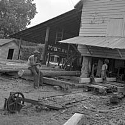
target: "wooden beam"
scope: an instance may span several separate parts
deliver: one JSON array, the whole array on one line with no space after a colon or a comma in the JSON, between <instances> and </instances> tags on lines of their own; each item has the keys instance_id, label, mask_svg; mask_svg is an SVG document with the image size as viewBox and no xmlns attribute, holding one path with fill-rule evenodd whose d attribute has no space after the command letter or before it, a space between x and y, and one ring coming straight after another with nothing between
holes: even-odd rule
<instances>
[{"instance_id":1,"label":"wooden beam","mask_svg":"<svg viewBox=\"0 0 125 125\"><path fill-rule=\"evenodd\" d=\"M119 49L117 49L117 51L121 58L123 57Z\"/></svg>"},{"instance_id":2,"label":"wooden beam","mask_svg":"<svg viewBox=\"0 0 125 125\"><path fill-rule=\"evenodd\" d=\"M70 91L70 89L74 86L76 85L72 83L67 81L64 81L52 78L43 77L43 83L50 85L57 86L59 86L65 90Z\"/></svg>"},{"instance_id":3,"label":"wooden beam","mask_svg":"<svg viewBox=\"0 0 125 125\"><path fill-rule=\"evenodd\" d=\"M88 51L90 54L91 56L92 54L88 46L86 44L86 47Z\"/></svg>"},{"instance_id":4,"label":"wooden beam","mask_svg":"<svg viewBox=\"0 0 125 125\"><path fill-rule=\"evenodd\" d=\"M84 115L82 114L76 113L63 125L83 125L84 121L83 120Z\"/></svg>"},{"instance_id":5,"label":"wooden beam","mask_svg":"<svg viewBox=\"0 0 125 125\"><path fill-rule=\"evenodd\" d=\"M79 78L79 83L90 83L90 78ZM96 83L100 83L103 82L102 79L103 78L94 78L94 79ZM116 78L112 78L114 77L110 78L107 78L107 80L108 82L112 82L116 81Z\"/></svg>"},{"instance_id":6,"label":"wooden beam","mask_svg":"<svg viewBox=\"0 0 125 125\"><path fill-rule=\"evenodd\" d=\"M20 56L21 50L22 39L20 39L19 42L19 47L18 56L18 60L20 60Z\"/></svg>"}]
</instances>

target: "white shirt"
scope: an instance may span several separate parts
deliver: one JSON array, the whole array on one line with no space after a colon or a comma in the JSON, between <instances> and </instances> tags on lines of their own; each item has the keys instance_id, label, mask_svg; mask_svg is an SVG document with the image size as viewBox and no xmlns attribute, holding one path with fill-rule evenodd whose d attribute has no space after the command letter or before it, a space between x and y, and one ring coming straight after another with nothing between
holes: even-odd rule
<instances>
[{"instance_id":1,"label":"white shirt","mask_svg":"<svg viewBox=\"0 0 125 125\"><path fill-rule=\"evenodd\" d=\"M28 59L27 65L29 66L27 67L30 67L36 64L37 60L37 57L34 57L34 55L31 55Z\"/></svg>"},{"instance_id":2,"label":"white shirt","mask_svg":"<svg viewBox=\"0 0 125 125\"><path fill-rule=\"evenodd\" d=\"M107 70L108 66L107 64L103 64L102 67L102 71Z\"/></svg>"}]
</instances>

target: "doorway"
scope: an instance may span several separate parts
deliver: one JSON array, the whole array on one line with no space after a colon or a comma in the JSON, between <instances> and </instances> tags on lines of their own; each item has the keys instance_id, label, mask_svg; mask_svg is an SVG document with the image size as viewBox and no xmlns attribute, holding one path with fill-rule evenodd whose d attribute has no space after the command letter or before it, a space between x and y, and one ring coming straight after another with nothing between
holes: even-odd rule
<instances>
[{"instance_id":1,"label":"doorway","mask_svg":"<svg viewBox=\"0 0 125 125\"><path fill-rule=\"evenodd\" d=\"M8 54L7 60L8 59L12 59L13 57L14 49L9 49Z\"/></svg>"}]
</instances>

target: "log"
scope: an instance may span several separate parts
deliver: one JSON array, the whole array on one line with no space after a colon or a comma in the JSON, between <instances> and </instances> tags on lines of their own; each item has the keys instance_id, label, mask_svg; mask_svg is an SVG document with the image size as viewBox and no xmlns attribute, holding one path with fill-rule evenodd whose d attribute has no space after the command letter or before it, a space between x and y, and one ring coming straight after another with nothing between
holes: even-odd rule
<instances>
[{"instance_id":1,"label":"log","mask_svg":"<svg viewBox=\"0 0 125 125\"><path fill-rule=\"evenodd\" d=\"M79 76L80 75L80 71L63 71L49 70L41 70L41 71L43 74L43 76L48 76L50 77L53 76L51 77L55 76L53 77L58 76ZM18 74L20 77L24 76L28 76L32 75L30 70L20 70L18 73Z\"/></svg>"},{"instance_id":2,"label":"log","mask_svg":"<svg viewBox=\"0 0 125 125\"><path fill-rule=\"evenodd\" d=\"M82 114L76 113L63 125L83 125L83 121L84 123L83 119L84 115Z\"/></svg>"},{"instance_id":3,"label":"log","mask_svg":"<svg viewBox=\"0 0 125 125\"><path fill-rule=\"evenodd\" d=\"M70 91L70 88L74 87L76 85L72 83L67 81L57 80L53 78L51 78L43 77L43 83L46 84L54 86L59 86L65 90ZM31 76L22 76L21 78L28 80L29 80L33 81L33 77ZM41 82L40 85L42 86Z\"/></svg>"}]
</instances>

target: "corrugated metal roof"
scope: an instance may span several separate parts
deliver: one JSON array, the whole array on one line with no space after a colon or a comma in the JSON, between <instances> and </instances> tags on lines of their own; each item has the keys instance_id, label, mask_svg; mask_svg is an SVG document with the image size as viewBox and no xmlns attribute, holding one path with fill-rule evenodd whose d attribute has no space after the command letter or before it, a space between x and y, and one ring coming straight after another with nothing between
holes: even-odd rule
<instances>
[{"instance_id":1,"label":"corrugated metal roof","mask_svg":"<svg viewBox=\"0 0 125 125\"><path fill-rule=\"evenodd\" d=\"M0 46L1 46L14 40L15 39L0 39Z\"/></svg>"},{"instance_id":2,"label":"corrugated metal roof","mask_svg":"<svg viewBox=\"0 0 125 125\"><path fill-rule=\"evenodd\" d=\"M61 29L59 28L69 29L64 31L67 32L67 33L72 35L73 34L77 34L77 29L77 28L74 29L76 30L71 30L68 28L74 26L74 27L79 27L80 25L81 15L82 11L78 9L73 9L69 11L53 18L41 23L37 25L26 29L16 33L9 36L10 38L14 38L23 40L36 43L40 43L44 44L45 42L46 28L49 27L50 27L50 31L51 29L53 30L54 28L54 30L58 28ZM53 38L52 40L50 36L49 39L51 43L53 41ZM68 24L69 27L67 27ZM75 35L77 36L79 35ZM55 43L55 40L54 41Z\"/></svg>"},{"instance_id":3,"label":"corrugated metal roof","mask_svg":"<svg viewBox=\"0 0 125 125\"><path fill-rule=\"evenodd\" d=\"M103 47L115 49L115 48L120 49L125 49L125 38L117 37L87 37L77 36L79 37L75 37L73 38L60 41L59 42L63 43L76 44L85 45L92 46Z\"/></svg>"}]
</instances>

